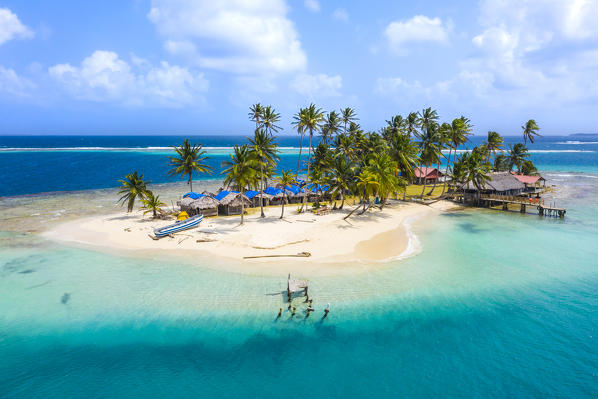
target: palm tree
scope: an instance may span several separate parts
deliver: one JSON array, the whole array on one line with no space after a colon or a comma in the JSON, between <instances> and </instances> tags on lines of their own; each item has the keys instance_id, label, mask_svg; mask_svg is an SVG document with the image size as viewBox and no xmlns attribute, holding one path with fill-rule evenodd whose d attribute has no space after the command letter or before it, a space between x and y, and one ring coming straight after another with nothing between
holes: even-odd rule
<instances>
[{"instance_id":1,"label":"palm tree","mask_svg":"<svg viewBox=\"0 0 598 399\"><path fill-rule=\"evenodd\" d=\"M255 130L254 138L248 138L250 145L250 152L259 167L260 189L261 196L260 201L261 218L265 217L263 209L263 200L262 202L265 179L264 170L268 165L275 165L279 158L277 155L277 144L275 144L272 136L268 134L265 130L259 128Z\"/></svg>"},{"instance_id":2,"label":"palm tree","mask_svg":"<svg viewBox=\"0 0 598 399\"><path fill-rule=\"evenodd\" d=\"M287 201L286 187L292 185L295 180L295 178L290 169L286 171L283 170L281 173L281 176L277 179L278 183L282 186L283 194L282 209L280 219L283 219L284 215L284 210L286 199Z\"/></svg>"},{"instance_id":3,"label":"palm tree","mask_svg":"<svg viewBox=\"0 0 598 399\"><path fill-rule=\"evenodd\" d=\"M487 140L484 144L486 148L487 154L486 160L489 162L490 156L492 153L496 159L496 153L502 149L504 142L502 136L498 133L494 131L489 131L488 133Z\"/></svg>"},{"instance_id":4,"label":"palm tree","mask_svg":"<svg viewBox=\"0 0 598 399\"><path fill-rule=\"evenodd\" d=\"M407 180L412 181L414 177L414 169L419 161L418 150L417 146L407 134L397 133L399 134L393 134L389 139L389 154L393 160L397 163L398 170L403 178ZM405 199L406 193L405 190L403 199Z\"/></svg>"},{"instance_id":5,"label":"palm tree","mask_svg":"<svg viewBox=\"0 0 598 399\"><path fill-rule=\"evenodd\" d=\"M411 112L406 119L406 127L407 135L410 137L415 137L417 134L419 123L418 113L414 112Z\"/></svg>"},{"instance_id":6,"label":"palm tree","mask_svg":"<svg viewBox=\"0 0 598 399\"><path fill-rule=\"evenodd\" d=\"M121 184L121 189L117 194L122 195L119 201L123 206L126 201L127 205L127 212L132 212L136 198L138 197L141 199L145 198L147 190L146 184L150 183L143 180L144 176L142 175L138 175L137 171L133 172L133 173L126 175L124 179L120 180Z\"/></svg>"},{"instance_id":7,"label":"palm tree","mask_svg":"<svg viewBox=\"0 0 598 399\"><path fill-rule=\"evenodd\" d=\"M533 145L534 141L534 136L538 136L541 137L541 136L538 132L540 129L535 120L531 119L526 122L524 126L522 126L523 132L524 144L527 144L528 139Z\"/></svg>"},{"instance_id":8,"label":"palm tree","mask_svg":"<svg viewBox=\"0 0 598 399\"><path fill-rule=\"evenodd\" d=\"M293 126L293 128L297 129L298 134L300 134L300 150L297 163L296 175L297 179L299 175L300 162L301 160L303 136L304 136L305 130L304 126L300 123L302 119L302 115L304 114L306 109L301 107L297 114L293 116L294 121L292 122Z\"/></svg>"},{"instance_id":9,"label":"palm tree","mask_svg":"<svg viewBox=\"0 0 598 399\"><path fill-rule=\"evenodd\" d=\"M280 120L280 114L275 111L275 109L270 106L266 106L262 112L262 117L260 126L264 128L268 134L272 135L273 132L277 133L278 131L282 129L281 127L276 125Z\"/></svg>"},{"instance_id":10,"label":"palm tree","mask_svg":"<svg viewBox=\"0 0 598 399\"><path fill-rule=\"evenodd\" d=\"M423 173L422 166L430 167L433 164L440 161L440 156L442 156L440 143L443 141L441 135L437 122L438 118L437 112L429 107L418 113L418 124L421 130L419 133L416 133L420 140L420 146L421 150L420 159L420 172ZM425 174L421 196L423 199L427 181Z\"/></svg>"},{"instance_id":11,"label":"palm tree","mask_svg":"<svg viewBox=\"0 0 598 399\"><path fill-rule=\"evenodd\" d=\"M169 157L170 161L169 165L172 169L167 173L171 176L180 175L182 179L186 174L188 177L188 183L190 186L190 191L193 191L192 184L192 176L194 172L203 173L210 173L214 169L203 162L208 159L206 152L202 150L202 144L190 144L189 140L185 139L182 145L173 147L178 157Z\"/></svg>"},{"instance_id":12,"label":"palm tree","mask_svg":"<svg viewBox=\"0 0 598 399\"><path fill-rule=\"evenodd\" d=\"M230 156L230 161L223 161L221 166L225 168L221 173L226 175L224 182L225 186L233 182L237 186L240 192L244 195L246 188L255 185L258 179L255 160L251 153L250 149L248 145L239 146L235 145L233 153ZM241 225L244 225L244 202L242 199L241 204Z\"/></svg>"},{"instance_id":13,"label":"palm tree","mask_svg":"<svg viewBox=\"0 0 598 399\"><path fill-rule=\"evenodd\" d=\"M257 104L253 104L250 108L249 117L251 121L255 122L256 126L256 130L260 126L262 119L263 111L264 113L264 107L259 103L255 103Z\"/></svg>"},{"instance_id":14,"label":"palm tree","mask_svg":"<svg viewBox=\"0 0 598 399\"><path fill-rule=\"evenodd\" d=\"M365 213L369 208L370 202L370 198L376 190L378 186L378 183L375 176L366 168L357 176L356 187L359 193L363 203L363 209L360 214Z\"/></svg>"},{"instance_id":15,"label":"palm tree","mask_svg":"<svg viewBox=\"0 0 598 399\"><path fill-rule=\"evenodd\" d=\"M493 170L497 172L506 171L512 170L512 166L510 164L510 158L502 153L501 154L497 154L494 159L494 161Z\"/></svg>"},{"instance_id":16,"label":"palm tree","mask_svg":"<svg viewBox=\"0 0 598 399\"><path fill-rule=\"evenodd\" d=\"M330 140L337 135L340 130L340 126L341 120L338 114L334 111L332 111L327 114L326 120L322 126L321 132L322 142L329 145Z\"/></svg>"},{"instance_id":17,"label":"palm tree","mask_svg":"<svg viewBox=\"0 0 598 399\"><path fill-rule=\"evenodd\" d=\"M144 215L150 212L154 213L153 214L153 218L157 218L157 212L162 212L161 207L167 205L161 201L158 195L154 196L153 192L148 189L145 193L146 198L142 198L141 201L144 205L141 209L147 209L144 211Z\"/></svg>"},{"instance_id":18,"label":"palm tree","mask_svg":"<svg viewBox=\"0 0 598 399\"><path fill-rule=\"evenodd\" d=\"M344 128L343 130L346 134L347 130L347 125L358 120L359 120L356 115L355 111L351 108L347 107L341 110L341 118L344 125Z\"/></svg>"},{"instance_id":19,"label":"palm tree","mask_svg":"<svg viewBox=\"0 0 598 399\"><path fill-rule=\"evenodd\" d=\"M321 129L321 126L324 119L324 112L319 108L318 108L312 103L297 116L294 123L297 128L301 127L305 131L309 131L309 148L308 153L307 176L309 179L310 173L311 155L313 134ZM305 195L302 208L306 205L307 196Z\"/></svg>"},{"instance_id":20,"label":"palm tree","mask_svg":"<svg viewBox=\"0 0 598 399\"><path fill-rule=\"evenodd\" d=\"M341 155L334 157L332 161L330 170L326 181L330 188L330 193L336 199L336 195L340 194L341 202L339 209L343 209L345 198L345 192L349 189L353 176L353 169L347 156L341 154Z\"/></svg>"},{"instance_id":21,"label":"palm tree","mask_svg":"<svg viewBox=\"0 0 598 399\"><path fill-rule=\"evenodd\" d=\"M531 160L526 160L522 162L521 170L521 174L530 176L537 175L539 174L537 169Z\"/></svg>"},{"instance_id":22,"label":"palm tree","mask_svg":"<svg viewBox=\"0 0 598 399\"><path fill-rule=\"evenodd\" d=\"M523 163L525 159L529 157L529 153L527 149L524 144L518 143L513 146L510 146L508 158L509 160L509 171L513 170L513 166L517 166L518 172L520 172Z\"/></svg>"},{"instance_id":23,"label":"palm tree","mask_svg":"<svg viewBox=\"0 0 598 399\"><path fill-rule=\"evenodd\" d=\"M366 170L373 176L377 184L375 186L375 192L376 196L380 197L380 202L382 208L390 193L397 192L399 186L399 178L396 173L398 169L397 165L388 154L382 153L373 153L369 160Z\"/></svg>"},{"instance_id":24,"label":"palm tree","mask_svg":"<svg viewBox=\"0 0 598 399\"><path fill-rule=\"evenodd\" d=\"M456 155L457 148L468 141L468 137L471 133L472 127L469 120L463 116L459 118L454 119L450 125L444 127L444 131L446 142L449 146L449 152L447 160L447 165L445 171L445 176L449 176L449 166L451 162L451 156L454 150ZM446 187L446 183L443 187L442 195L444 194Z\"/></svg>"}]
</instances>

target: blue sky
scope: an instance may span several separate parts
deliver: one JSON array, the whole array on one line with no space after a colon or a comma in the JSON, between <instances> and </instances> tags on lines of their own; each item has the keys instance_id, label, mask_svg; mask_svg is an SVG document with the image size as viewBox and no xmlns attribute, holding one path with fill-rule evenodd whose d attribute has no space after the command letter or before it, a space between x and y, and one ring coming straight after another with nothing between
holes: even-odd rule
<instances>
[{"instance_id":1,"label":"blue sky","mask_svg":"<svg viewBox=\"0 0 598 399\"><path fill-rule=\"evenodd\" d=\"M546 135L598 131L598 0L521 0L378 2L317 0L126 0L97 2L0 0L0 134L245 134L252 128L247 119L248 106L256 102L273 105L282 115L285 134L294 134L289 123L297 109L312 102L327 110L350 106L356 109L364 129L377 130L389 117L432 106L447 121L464 114L472 120L477 135L494 129L506 135L519 133L522 122L534 117Z\"/></svg>"}]
</instances>

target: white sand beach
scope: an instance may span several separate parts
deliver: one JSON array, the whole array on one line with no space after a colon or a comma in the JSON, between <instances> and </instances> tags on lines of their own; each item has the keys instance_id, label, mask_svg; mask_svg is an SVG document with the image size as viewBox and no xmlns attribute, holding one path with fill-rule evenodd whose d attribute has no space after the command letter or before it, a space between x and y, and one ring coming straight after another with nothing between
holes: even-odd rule
<instances>
[{"instance_id":1,"label":"white sand beach","mask_svg":"<svg viewBox=\"0 0 598 399\"><path fill-rule=\"evenodd\" d=\"M287 206L284 219L279 219L280 207L265 207L266 218L260 218L259 209L246 216L244 225L240 225L240 216L206 218L198 228L181 232L172 237L153 240L149 236L155 228L170 224L173 220L155 220L138 212L129 214L123 213L85 218L59 225L44 234L48 238L59 241L120 251L133 251L139 253L194 257L226 260L247 271L276 271L278 263L301 265L303 271L308 264L326 264L337 270L348 264L353 264L346 267L363 269L365 264L380 263L409 255L419 249L407 229L409 224L425 216L434 214L455 207L454 203L438 202L431 206L397 202L385 206L383 210L373 209L362 215L357 212L347 220L342 220L353 207L319 216L309 213L298 214L295 206ZM311 253L310 257L274 257L243 259L248 256L279 255L293 255L301 252Z\"/></svg>"}]
</instances>

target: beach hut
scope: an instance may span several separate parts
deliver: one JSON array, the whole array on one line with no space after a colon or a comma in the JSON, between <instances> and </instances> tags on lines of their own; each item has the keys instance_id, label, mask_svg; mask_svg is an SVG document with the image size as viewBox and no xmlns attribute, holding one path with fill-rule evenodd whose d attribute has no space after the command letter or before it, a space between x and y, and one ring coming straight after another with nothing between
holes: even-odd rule
<instances>
[{"instance_id":1,"label":"beach hut","mask_svg":"<svg viewBox=\"0 0 598 399\"><path fill-rule=\"evenodd\" d=\"M416 178L417 184L424 184L424 179L427 184L431 184L439 182L444 175L444 174L440 172L437 168L419 167L414 168L414 174Z\"/></svg>"},{"instance_id":2,"label":"beach hut","mask_svg":"<svg viewBox=\"0 0 598 399\"><path fill-rule=\"evenodd\" d=\"M296 185L288 185L284 187L285 193L286 191L287 199L288 203L300 203L303 201L303 197L306 195L305 191L298 186ZM281 188L283 187L278 187Z\"/></svg>"},{"instance_id":3,"label":"beach hut","mask_svg":"<svg viewBox=\"0 0 598 399\"><path fill-rule=\"evenodd\" d=\"M274 205L280 205L284 199L285 194L283 190L279 188L273 187L266 187L268 188L264 189L264 193L269 195L271 198L270 202Z\"/></svg>"},{"instance_id":4,"label":"beach hut","mask_svg":"<svg viewBox=\"0 0 598 399\"><path fill-rule=\"evenodd\" d=\"M489 174L490 180L485 183L480 190L471 182L461 185L460 187L464 192L464 198L466 202L475 201L478 199L480 194L492 194L506 196L517 196L523 193L525 189L525 185L509 172L498 172Z\"/></svg>"},{"instance_id":5,"label":"beach hut","mask_svg":"<svg viewBox=\"0 0 598 399\"><path fill-rule=\"evenodd\" d=\"M515 172L512 172L512 175L518 180L525 185L525 193L540 193L545 187L545 180L541 175L534 176L519 174Z\"/></svg>"},{"instance_id":6,"label":"beach hut","mask_svg":"<svg viewBox=\"0 0 598 399\"><path fill-rule=\"evenodd\" d=\"M207 195L199 194L196 199L191 196L188 196L182 199L179 203L181 210L187 212L191 216L202 213L205 216L212 216L218 214L218 209L219 201L212 197Z\"/></svg>"},{"instance_id":7,"label":"beach hut","mask_svg":"<svg viewBox=\"0 0 598 399\"><path fill-rule=\"evenodd\" d=\"M218 206L218 215L237 215L241 214L242 206L247 207L251 207L252 201L244 195L238 192L222 190L221 192L217 194L215 198L219 200L220 204Z\"/></svg>"},{"instance_id":8,"label":"beach hut","mask_svg":"<svg viewBox=\"0 0 598 399\"><path fill-rule=\"evenodd\" d=\"M260 207L260 200L261 198L263 202L263 206L268 206L270 202L270 201L273 197L270 195L264 192L263 194L258 191L254 190L249 190L245 192L245 194L249 200L250 199L253 207Z\"/></svg>"}]
</instances>

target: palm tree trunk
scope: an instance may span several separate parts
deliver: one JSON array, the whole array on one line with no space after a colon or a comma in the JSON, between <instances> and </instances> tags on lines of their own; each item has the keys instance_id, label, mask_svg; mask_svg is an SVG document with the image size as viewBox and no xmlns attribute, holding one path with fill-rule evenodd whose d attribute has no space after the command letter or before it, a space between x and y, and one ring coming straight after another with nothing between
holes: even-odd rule
<instances>
[{"instance_id":1,"label":"palm tree trunk","mask_svg":"<svg viewBox=\"0 0 598 399\"><path fill-rule=\"evenodd\" d=\"M449 150L449 152L447 160L447 165L445 171L445 179L443 187L443 190L441 195L444 195L447 186L447 182L446 179L448 178L450 161L451 157L452 150L452 146Z\"/></svg>"},{"instance_id":2,"label":"palm tree trunk","mask_svg":"<svg viewBox=\"0 0 598 399\"><path fill-rule=\"evenodd\" d=\"M307 172L306 181L310 180L309 179L310 172L311 156L311 141L313 133L313 132L314 131L310 130L309 142L308 155L308 161ZM301 212L307 205L307 194L304 198L303 204L301 208Z\"/></svg>"},{"instance_id":3,"label":"palm tree trunk","mask_svg":"<svg viewBox=\"0 0 598 399\"><path fill-rule=\"evenodd\" d=\"M244 203L243 198L241 198L241 225L245 224L244 223ZM242 197L244 195L244 190L241 190Z\"/></svg>"},{"instance_id":4,"label":"palm tree trunk","mask_svg":"<svg viewBox=\"0 0 598 399\"><path fill-rule=\"evenodd\" d=\"M191 192L193 191L192 186L192 178L190 173L189 175L189 181L188 181L190 186L190 190Z\"/></svg>"},{"instance_id":5,"label":"palm tree trunk","mask_svg":"<svg viewBox=\"0 0 598 399\"><path fill-rule=\"evenodd\" d=\"M301 157L302 151L302 147L303 133L301 133L300 144L300 149L298 161L297 166L297 170L296 175L298 179L298 174L299 170Z\"/></svg>"},{"instance_id":6,"label":"palm tree trunk","mask_svg":"<svg viewBox=\"0 0 598 399\"><path fill-rule=\"evenodd\" d=\"M422 191L420 197L423 199L424 194L426 186L427 180L427 175L424 175L423 178L423 186ZM424 174L422 166L424 165L422 164L420 164L420 175L423 174ZM427 164L426 167L427 169Z\"/></svg>"},{"instance_id":7,"label":"palm tree trunk","mask_svg":"<svg viewBox=\"0 0 598 399\"><path fill-rule=\"evenodd\" d=\"M261 188L260 197L260 202L261 218L264 218L265 216L263 209L263 195L264 185L263 170L263 166L264 165L260 164L260 184Z\"/></svg>"},{"instance_id":8,"label":"palm tree trunk","mask_svg":"<svg viewBox=\"0 0 598 399\"><path fill-rule=\"evenodd\" d=\"M339 208L339 210L342 210L344 205L345 199L344 194L341 190L341 204Z\"/></svg>"},{"instance_id":9,"label":"palm tree trunk","mask_svg":"<svg viewBox=\"0 0 598 399\"><path fill-rule=\"evenodd\" d=\"M433 187L431 191L432 195L434 191L438 181L438 179L437 177L434 181ZM437 165L437 170L439 173L440 169L440 162L438 162Z\"/></svg>"},{"instance_id":10,"label":"palm tree trunk","mask_svg":"<svg viewBox=\"0 0 598 399\"><path fill-rule=\"evenodd\" d=\"M282 209L282 210L281 214L280 219L283 219L284 215L284 209L285 205L286 193L283 192Z\"/></svg>"}]
</instances>

